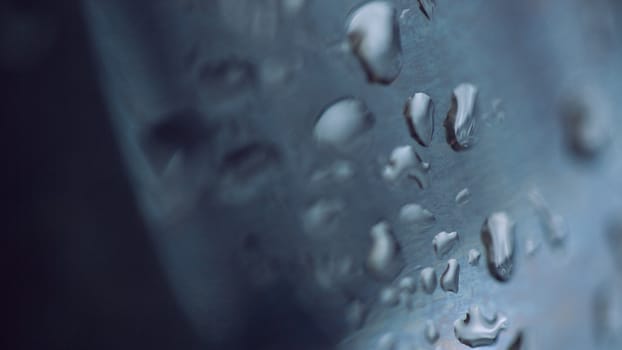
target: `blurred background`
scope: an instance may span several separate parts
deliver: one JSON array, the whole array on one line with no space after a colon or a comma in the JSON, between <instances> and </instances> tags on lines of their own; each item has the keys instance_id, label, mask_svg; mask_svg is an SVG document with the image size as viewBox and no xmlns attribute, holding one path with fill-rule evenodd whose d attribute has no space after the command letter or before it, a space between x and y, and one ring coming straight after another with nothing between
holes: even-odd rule
<instances>
[{"instance_id":1,"label":"blurred background","mask_svg":"<svg viewBox=\"0 0 622 350\"><path fill-rule=\"evenodd\" d=\"M5 349L132 349L465 349L475 345L488 349L618 349L622 343L622 222L621 154L618 102L622 87L622 4L612 0L489 1L409 0L366 1L354 0L64 0L60 1L6 0L0 1L0 60L3 144L8 155L5 203L7 228L2 245L8 321L2 336ZM428 292L426 271L434 271L434 288ZM457 232L458 239L447 242L443 232ZM414 94L423 93L432 102L424 105ZM480 308L486 317L477 319L473 306ZM450 271L450 258L460 267Z\"/></svg>"}]
</instances>

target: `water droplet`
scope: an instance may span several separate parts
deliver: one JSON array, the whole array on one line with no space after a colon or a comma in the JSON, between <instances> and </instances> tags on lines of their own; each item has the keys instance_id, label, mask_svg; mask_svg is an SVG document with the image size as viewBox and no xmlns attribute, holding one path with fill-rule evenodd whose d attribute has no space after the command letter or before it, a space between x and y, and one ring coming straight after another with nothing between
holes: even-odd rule
<instances>
[{"instance_id":1,"label":"water droplet","mask_svg":"<svg viewBox=\"0 0 622 350\"><path fill-rule=\"evenodd\" d=\"M458 192L455 198L455 202L459 205L464 205L469 202L471 195L470 190L467 188L465 188Z\"/></svg>"},{"instance_id":2,"label":"water droplet","mask_svg":"<svg viewBox=\"0 0 622 350\"><path fill-rule=\"evenodd\" d=\"M407 9L403 9L400 14L399 18L401 19L399 20L403 20L407 14L412 10L408 8Z\"/></svg>"},{"instance_id":3,"label":"water droplet","mask_svg":"<svg viewBox=\"0 0 622 350\"><path fill-rule=\"evenodd\" d=\"M439 333L436 327L434 322L431 320L427 320L425 326L424 335L426 339L430 344L434 344L439 338Z\"/></svg>"},{"instance_id":4,"label":"water droplet","mask_svg":"<svg viewBox=\"0 0 622 350\"><path fill-rule=\"evenodd\" d=\"M435 216L431 212L420 205L416 203L409 203L402 206L400 210L399 215L400 220L404 223L411 224L431 224L435 222Z\"/></svg>"},{"instance_id":5,"label":"water droplet","mask_svg":"<svg viewBox=\"0 0 622 350\"><path fill-rule=\"evenodd\" d=\"M481 233L481 238L486 250L488 268L492 276L501 281L507 281L512 276L515 234L514 231L514 223L507 213L503 212L496 212L489 215L484 222Z\"/></svg>"},{"instance_id":6,"label":"water droplet","mask_svg":"<svg viewBox=\"0 0 622 350\"><path fill-rule=\"evenodd\" d=\"M613 221L609 226L607 230L607 240L609 248L615 263L617 264L618 268L622 268L622 220L616 217Z\"/></svg>"},{"instance_id":7,"label":"water droplet","mask_svg":"<svg viewBox=\"0 0 622 350\"><path fill-rule=\"evenodd\" d=\"M199 69L198 74L201 95L208 99L210 108L216 108L219 110L229 110L237 108L243 100L250 98L257 85L258 76L256 66L249 61L235 57L230 57L219 61L203 63Z\"/></svg>"},{"instance_id":8,"label":"water droplet","mask_svg":"<svg viewBox=\"0 0 622 350\"><path fill-rule=\"evenodd\" d=\"M462 343L471 347L490 345L495 343L500 332L502 330L506 328L507 319L505 316L495 313L490 319L482 314L478 306L471 306L465 317L458 319L454 322L454 332L457 339Z\"/></svg>"},{"instance_id":9,"label":"water droplet","mask_svg":"<svg viewBox=\"0 0 622 350\"><path fill-rule=\"evenodd\" d=\"M228 203L241 203L249 201L259 194L266 186L269 182L274 180L281 163L281 154L275 145L268 143L254 142L232 151L227 154L224 158L221 165L221 182L219 188L222 200Z\"/></svg>"},{"instance_id":10,"label":"water droplet","mask_svg":"<svg viewBox=\"0 0 622 350\"><path fill-rule=\"evenodd\" d=\"M391 153L388 164L383 168L383 178L388 181L395 181L405 173L407 177L416 181L419 187L423 189L429 187L429 182L427 174L429 170L429 166L420 157L415 151L413 147L408 145L396 147Z\"/></svg>"},{"instance_id":11,"label":"water droplet","mask_svg":"<svg viewBox=\"0 0 622 350\"><path fill-rule=\"evenodd\" d=\"M358 99L350 97L346 97L339 100L331 104L322 111L314 128L314 137L317 142L322 145L327 145L338 148L342 148L350 143L373 125L374 120L365 103Z\"/></svg>"},{"instance_id":12,"label":"water droplet","mask_svg":"<svg viewBox=\"0 0 622 350\"><path fill-rule=\"evenodd\" d=\"M528 256L534 256L540 245L541 244L532 239L527 239L525 243L525 251Z\"/></svg>"},{"instance_id":13,"label":"water droplet","mask_svg":"<svg viewBox=\"0 0 622 350\"><path fill-rule=\"evenodd\" d=\"M354 329L359 329L363 324L365 320L367 312L365 305L358 300L354 300L347 306L346 311L345 318L347 323Z\"/></svg>"},{"instance_id":14,"label":"water droplet","mask_svg":"<svg viewBox=\"0 0 622 350\"><path fill-rule=\"evenodd\" d=\"M350 47L358 59L366 74L368 81L373 83L388 84L395 80L401 69L401 48L399 28L395 8L388 1L374 1L363 4L352 12L347 28L347 35Z\"/></svg>"},{"instance_id":15,"label":"water droplet","mask_svg":"<svg viewBox=\"0 0 622 350\"><path fill-rule=\"evenodd\" d=\"M320 199L312 203L305 211L302 219L303 227L307 233L320 235L334 228L337 219L345 207L345 205L341 200L329 198Z\"/></svg>"},{"instance_id":16,"label":"water droplet","mask_svg":"<svg viewBox=\"0 0 622 350\"><path fill-rule=\"evenodd\" d=\"M399 302L399 291L395 288L391 286L387 286L387 287L382 288L379 295L379 300L380 304L384 306L391 307L396 306Z\"/></svg>"},{"instance_id":17,"label":"water droplet","mask_svg":"<svg viewBox=\"0 0 622 350\"><path fill-rule=\"evenodd\" d=\"M452 292L457 293L459 289L459 275L460 267L456 259L449 259L446 267L440 278L440 283L441 287L444 291L448 291Z\"/></svg>"},{"instance_id":18,"label":"water droplet","mask_svg":"<svg viewBox=\"0 0 622 350\"><path fill-rule=\"evenodd\" d=\"M379 350L394 350L397 344L397 340L393 333L385 333L379 338L376 349Z\"/></svg>"},{"instance_id":19,"label":"water droplet","mask_svg":"<svg viewBox=\"0 0 622 350\"><path fill-rule=\"evenodd\" d=\"M399 282L398 287L399 285L400 290L405 291L412 294L416 291L416 283L414 278L410 276L404 276Z\"/></svg>"},{"instance_id":20,"label":"water droplet","mask_svg":"<svg viewBox=\"0 0 622 350\"><path fill-rule=\"evenodd\" d=\"M435 10L436 5L435 0L417 0L418 2L418 7L419 9L429 21L431 18Z\"/></svg>"},{"instance_id":21,"label":"water droplet","mask_svg":"<svg viewBox=\"0 0 622 350\"><path fill-rule=\"evenodd\" d=\"M400 252L400 247L390 230L388 223L381 221L372 227L370 231L370 235L372 239L372 245L368 255L366 265L368 272L374 277L381 280L389 280L395 277L403 267L404 262Z\"/></svg>"},{"instance_id":22,"label":"water droplet","mask_svg":"<svg viewBox=\"0 0 622 350\"><path fill-rule=\"evenodd\" d=\"M426 267L421 270L420 275L420 283L424 291L428 294L432 294L436 288L437 283L436 280L436 275L435 270L431 267Z\"/></svg>"},{"instance_id":23,"label":"water droplet","mask_svg":"<svg viewBox=\"0 0 622 350\"><path fill-rule=\"evenodd\" d=\"M411 135L417 142L423 146L428 146L432 140L434 129L434 104L429 96L424 93L418 92L408 99L404 108L404 115Z\"/></svg>"},{"instance_id":24,"label":"water droplet","mask_svg":"<svg viewBox=\"0 0 622 350\"><path fill-rule=\"evenodd\" d=\"M281 0L281 5L284 13L291 16L298 14L301 11L305 4L305 0Z\"/></svg>"},{"instance_id":25,"label":"water droplet","mask_svg":"<svg viewBox=\"0 0 622 350\"><path fill-rule=\"evenodd\" d=\"M568 231L564 220L562 216L552 213L541 194L538 191L534 190L529 192L529 198L534 208L537 215L544 234L547 241L551 247L556 248L562 246L567 236Z\"/></svg>"},{"instance_id":26,"label":"water droplet","mask_svg":"<svg viewBox=\"0 0 622 350\"><path fill-rule=\"evenodd\" d=\"M404 291L400 291L399 296L400 300L400 304L404 306L407 310L412 310L413 306L413 298L412 294L408 292L403 290Z\"/></svg>"},{"instance_id":27,"label":"water droplet","mask_svg":"<svg viewBox=\"0 0 622 350\"><path fill-rule=\"evenodd\" d=\"M455 245L459 239L459 235L456 231L448 233L449 232L442 231L435 235L432 241L434 251L437 257L440 258L447 254Z\"/></svg>"},{"instance_id":28,"label":"water droplet","mask_svg":"<svg viewBox=\"0 0 622 350\"><path fill-rule=\"evenodd\" d=\"M352 165L350 162L343 160L338 160L333 163L326 168L314 171L311 176L311 182L320 182L327 181L340 182L345 181L351 178L354 174L354 170Z\"/></svg>"},{"instance_id":29,"label":"water droplet","mask_svg":"<svg viewBox=\"0 0 622 350\"><path fill-rule=\"evenodd\" d=\"M523 331L519 331L516 335L514 339L508 348L508 350L519 350L523 349Z\"/></svg>"},{"instance_id":30,"label":"water droplet","mask_svg":"<svg viewBox=\"0 0 622 350\"><path fill-rule=\"evenodd\" d=\"M610 128L611 128L610 121L611 109L610 105L602 92L593 87L583 87L577 91L571 92L562 105L562 119L564 135L569 149L577 156L585 158L592 158L598 154L610 141L611 137Z\"/></svg>"},{"instance_id":31,"label":"water droplet","mask_svg":"<svg viewBox=\"0 0 622 350\"><path fill-rule=\"evenodd\" d=\"M464 83L457 86L453 91L451 107L444 122L444 126L446 130L446 137L447 141L452 148L457 151L469 148L473 142L473 135L476 123L476 119L474 114L478 89L473 85L468 83Z\"/></svg>"},{"instance_id":32,"label":"water droplet","mask_svg":"<svg viewBox=\"0 0 622 350\"><path fill-rule=\"evenodd\" d=\"M479 264L479 260L481 255L479 251L475 249L470 249L468 253L468 263L473 266L475 266Z\"/></svg>"}]
</instances>

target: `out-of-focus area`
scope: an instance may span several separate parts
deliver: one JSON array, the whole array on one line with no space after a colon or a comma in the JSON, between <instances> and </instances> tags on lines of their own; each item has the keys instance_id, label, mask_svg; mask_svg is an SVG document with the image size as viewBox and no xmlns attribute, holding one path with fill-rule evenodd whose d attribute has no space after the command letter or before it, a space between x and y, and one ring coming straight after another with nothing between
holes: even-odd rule
<instances>
[{"instance_id":1,"label":"out-of-focus area","mask_svg":"<svg viewBox=\"0 0 622 350\"><path fill-rule=\"evenodd\" d=\"M619 108L622 85L622 5L613 0L492 1L408 0L5 0L0 4L0 68L2 93L2 143L8 155L6 203L8 228L3 240L9 322L5 349L349 349L616 349L622 345L622 184L622 150Z\"/></svg>"}]
</instances>

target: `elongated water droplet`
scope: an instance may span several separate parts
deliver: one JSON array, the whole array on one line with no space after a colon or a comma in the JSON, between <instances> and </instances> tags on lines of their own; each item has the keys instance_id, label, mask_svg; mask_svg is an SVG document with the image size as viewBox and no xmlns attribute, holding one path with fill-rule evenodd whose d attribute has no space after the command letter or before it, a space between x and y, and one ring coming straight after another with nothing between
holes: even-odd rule
<instances>
[{"instance_id":1,"label":"elongated water droplet","mask_svg":"<svg viewBox=\"0 0 622 350\"><path fill-rule=\"evenodd\" d=\"M475 249L470 249L468 253L468 262L469 264L474 266L478 265L479 261L481 255L479 251Z\"/></svg>"},{"instance_id":2,"label":"elongated water droplet","mask_svg":"<svg viewBox=\"0 0 622 350\"><path fill-rule=\"evenodd\" d=\"M514 244L515 237L514 228L515 224L506 212L496 212L489 215L485 221L482 228L481 237L483 243L486 250L488 268L492 276L501 281L507 281L511 277L513 268Z\"/></svg>"},{"instance_id":3,"label":"elongated water droplet","mask_svg":"<svg viewBox=\"0 0 622 350\"><path fill-rule=\"evenodd\" d=\"M342 148L350 143L373 125L374 120L365 103L358 99L350 97L346 97L339 100L331 104L322 111L318 120L314 128L314 137L317 142L322 145L327 145L338 148Z\"/></svg>"},{"instance_id":4,"label":"elongated water droplet","mask_svg":"<svg viewBox=\"0 0 622 350\"><path fill-rule=\"evenodd\" d=\"M354 170L352 165L350 162L343 160L338 160L333 163L327 167L323 169L317 170L311 175L311 182L318 182L328 181L338 182L345 181L351 178L354 174Z\"/></svg>"},{"instance_id":5,"label":"elongated water droplet","mask_svg":"<svg viewBox=\"0 0 622 350\"><path fill-rule=\"evenodd\" d=\"M429 344L434 344L439 338L439 333L436 327L434 322L431 320L427 320L425 326L424 335Z\"/></svg>"},{"instance_id":6,"label":"elongated water droplet","mask_svg":"<svg viewBox=\"0 0 622 350\"><path fill-rule=\"evenodd\" d=\"M429 96L424 93L418 92L408 99L404 108L404 115L411 135L417 142L423 146L428 146L432 140L434 129L434 104Z\"/></svg>"},{"instance_id":7,"label":"elongated water droplet","mask_svg":"<svg viewBox=\"0 0 622 350\"><path fill-rule=\"evenodd\" d=\"M459 275L460 267L456 259L449 259L446 267L440 278L440 283L441 287L444 291L448 291L452 292L457 293L459 289Z\"/></svg>"},{"instance_id":8,"label":"elongated water droplet","mask_svg":"<svg viewBox=\"0 0 622 350\"><path fill-rule=\"evenodd\" d=\"M352 12L347 28L347 36L351 49L358 59L366 74L368 81L374 83L389 84L397 77L401 69L401 48L399 26L395 9L392 4L386 1L373 1L364 4Z\"/></svg>"},{"instance_id":9,"label":"elongated water droplet","mask_svg":"<svg viewBox=\"0 0 622 350\"><path fill-rule=\"evenodd\" d=\"M432 294L436 288L437 283L436 280L436 275L435 270L431 267L427 267L422 269L420 273L420 283L424 291L428 294Z\"/></svg>"},{"instance_id":10,"label":"elongated water droplet","mask_svg":"<svg viewBox=\"0 0 622 350\"><path fill-rule=\"evenodd\" d=\"M539 192L534 190L529 193L529 198L537 215L544 234L547 241L551 247L556 248L562 246L567 236L568 230L563 217L552 212Z\"/></svg>"},{"instance_id":11,"label":"elongated water droplet","mask_svg":"<svg viewBox=\"0 0 622 350\"><path fill-rule=\"evenodd\" d=\"M464 83L457 86L453 91L451 107L444 122L444 126L446 130L446 137L447 141L452 148L457 151L469 148L473 142L473 135L476 124L476 119L474 114L478 90L474 85L468 83Z\"/></svg>"},{"instance_id":12,"label":"elongated water droplet","mask_svg":"<svg viewBox=\"0 0 622 350\"><path fill-rule=\"evenodd\" d=\"M418 2L418 8L427 19L430 20L435 10L436 4L435 5L435 0L417 0Z\"/></svg>"},{"instance_id":13,"label":"elongated water droplet","mask_svg":"<svg viewBox=\"0 0 622 350\"><path fill-rule=\"evenodd\" d=\"M460 191L457 194L455 198L455 202L459 205L464 205L469 202L471 195L471 194L468 188L465 188Z\"/></svg>"},{"instance_id":14,"label":"elongated water droplet","mask_svg":"<svg viewBox=\"0 0 622 350\"><path fill-rule=\"evenodd\" d=\"M308 207L303 215L303 226L306 232L310 234L321 234L331 230L335 226L336 220L345 207L345 205L341 200L329 198L321 199L314 202Z\"/></svg>"},{"instance_id":15,"label":"elongated water droplet","mask_svg":"<svg viewBox=\"0 0 622 350\"><path fill-rule=\"evenodd\" d=\"M405 276L399 281L399 285L400 290L405 291L412 294L416 291L416 283L414 278L410 276Z\"/></svg>"},{"instance_id":16,"label":"elongated water droplet","mask_svg":"<svg viewBox=\"0 0 622 350\"><path fill-rule=\"evenodd\" d=\"M395 288L391 286L389 286L381 289L379 296L379 300L380 304L385 306L390 307L396 306L399 302L399 291Z\"/></svg>"},{"instance_id":17,"label":"elongated water droplet","mask_svg":"<svg viewBox=\"0 0 622 350\"><path fill-rule=\"evenodd\" d=\"M437 257L440 258L447 254L455 245L459 239L459 235L456 231L447 233L449 232L442 231L435 235L432 241L434 251Z\"/></svg>"},{"instance_id":18,"label":"elongated water droplet","mask_svg":"<svg viewBox=\"0 0 622 350\"><path fill-rule=\"evenodd\" d=\"M489 345L495 343L500 332L502 330L506 328L507 318L504 316L499 314L495 314L490 318L484 316L481 312L478 306L472 306L463 318L457 319L454 323L454 332L457 339L462 343L471 347L475 347Z\"/></svg>"},{"instance_id":19,"label":"elongated water droplet","mask_svg":"<svg viewBox=\"0 0 622 350\"><path fill-rule=\"evenodd\" d=\"M422 224L427 225L431 224L435 222L435 216L431 212L420 205L416 203L409 203L402 206L399 213L399 217L402 222L409 224Z\"/></svg>"},{"instance_id":20,"label":"elongated water droplet","mask_svg":"<svg viewBox=\"0 0 622 350\"><path fill-rule=\"evenodd\" d=\"M372 245L368 255L366 265L367 269L373 277L382 280L389 280L395 277L403 267L404 262L400 252L400 247L390 230L388 223L382 221L372 227L370 231L370 235L372 239Z\"/></svg>"},{"instance_id":21,"label":"elongated water droplet","mask_svg":"<svg viewBox=\"0 0 622 350\"><path fill-rule=\"evenodd\" d=\"M391 154L388 164L383 168L383 178L388 181L395 181L405 173L407 177L416 181L420 188L428 188L429 182L427 174L430 166L426 164L414 150L412 146L401 146L394 149Z\"/></svg>"}]
</instances>

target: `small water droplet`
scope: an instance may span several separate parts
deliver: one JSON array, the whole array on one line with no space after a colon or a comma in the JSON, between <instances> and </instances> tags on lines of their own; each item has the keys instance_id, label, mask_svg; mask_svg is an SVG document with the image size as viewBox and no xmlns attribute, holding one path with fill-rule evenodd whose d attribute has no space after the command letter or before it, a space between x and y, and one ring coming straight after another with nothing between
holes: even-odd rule
<instances>
[{"instance_id":1,"label":"small water droplet","mask_svg":"<svg viewBox=\"0 0 622 350\"><path fill-rule=\"evenodd\" d=\"M277 170L279 170L281 163L281 153L275 145L269 143L255 142L229 152L224 158L221 165L221 182L219 188L222 200L228 203L241 203L249 201L259 194L266 186L266 184L275 179Z\"/></svg>"},{"instance_id":2,"label":"small water droplet","mask_svg":"<svg viewBox=\"0 0 622 350\"><path fill-rule=\"evenodd\" d=\"M402 305L408 310L412 310L413 306L413 298L412 294L406 291L400 291L399 296L401 306Z\"/></svg>"},{"instance_id":3,"label":"small water droplet","mask_svg":"<svg viewBox=\"0 0 622 350\"><path fill-rule=\"evenodd\" d=\"M423 189L429 187L429 182L427 174L429 170L429 165L426 166L426 164L415 151L413 147L409 145L396 147L391 153L388 164L383 168L383 178L388 181L395 181L405 173L407 177L416 181L419 187Z\"/></svg>"},{"instance_id":4,"label":"small water droplet","mask_svg":"<svg viewBox=\"0 0 622 350\"><path fill-rule=\"evenodd\" d=\"M428 146L432 140L434 129L434 104L429 96L424 93L418 92L408 99L404 108L404 115L411 135L417 142L423 146Z\"/></svg>"},{"instance_id":5,"label":"small water droplet","mask_svg":"<svg viewBox=\"0 0 622 350\"><path fill-rule=\"evenodd\" d=\"M430 20L435 10L436 5L435 0L417 0L418 2L418 8L427 19Z\"/></svg>"},{"instance_id":6,"label":"small water droplet","mask_svg":"<svg viewBox=\"0 0 622 350\"><path fill-rule=\"evenodd\" d=\"M372 239L372 245L367 258L366 265L368 272L375 278L382 280L389 280L395 277L403 267L404 262L400 252L400 247L390 230L388 223L381 221L372 227L370 231L370 235Z\"/></svg>"},{"instance_id":7,"label":"small water droplet","mask_svg":"<svg viewBox=\"0 0 622 350\"><path fill-rule=\"evenodd\" d=\"M362 5L351 13L347 29L347 36L351 49L358 59L366 74L369 82L382 84L389 84L397 77L401 69L401 48L399 27L395 9L392 4L386 1L372 1Z\"/></svg>"},{"instance_id":8,"label":"small water droplet","mask_svg":"<svg viewBox=\"0 0 622 350\"><path fill-rule=\"evenodd\" d=\"M379 350L394 350L397 344L397 340L394 334L392 333L384 333L379 339L377 343L376 349Z\"/></svg>"},{"instance_id":9,"label":"small water droplet","mask_svg":"<svg viewBox=\"0 0 622 350\"><path fill-rule=\"evenodd\" d=\"M403 20L406 16L411 10L412 9L406 8L408 9L403 9L400 14L400 17L399 15L400 20Z\"/></svg>"},{"instance_id":10,"label":"small water droplet","mask_svg":"<svg viewBox=\"0 0 622 350\"><path fill-rule=\"evenodd\" d=\"M410 276L404 276L399 282L398 286L400 290L405 291L412 294L416 291L416 283L414 278Z\"/></svg>"},{"instance_id":11,"label":"small water droplet","mask_svg":"<svg viewBox=\"0 0 622 350\"><path fill-rule=\"evenodd\" d=\"M456 259L449 259L446 267L440 278L440 283L441 287L444 291L448 291L452 292L457 293L459 289L459 275L460 267Z\"/></svg>"},{"instance_id":12,"label":"small water droplet","mask_svg":"<svg viewBox=\"0 0 622 350\"><path fill-rule=\"evenodd\" d=\"M305 5L306 0L281 0L281 6L285 14L288 15L292 16L297 14L302 10Z\"/></svg>"},{"instance_id":13,"label":"small water droplet","mask_svg":"<svg viewBox=\"0 0 622 350\"><path fill-rule=\"evenodd\" d=\"M610 121L611 108L603 93L594 87L585 87L573 92L566 99L562 106L562 123L564 134L568 147L576 156L588 159L593 158L610 142L611 137L610 128L611 128Z\"/></svg>"},{"instance_id":14,"label":"small water droplet","mask_svg":"<svg viewBox=\"0 0 622 350\"><path fill-rule=\"evenodd\" d=\"M508 350L519 350L523 349L523 331L519 331L511 343L508 348Z\"/></svg>"},{"instance_id":15,"label":"small water droplet","mask_svg":"<svg viewBox=\"0 0 622 350\"><path fill-rule=\"evenodd\" d=\"M467 188L465 188L458 192L455 198L455 202L459 205L464 205L469 202L471 195L470 190Z\"/></svg>"},{"instance_id":16,"label":"small water droplet","mask_svg":"<svg viewBox=\"0 0 622 350\"><path fill-rule=\"evenodd\" d=\"M399 291L395 288L391 286L387 286L387 287L382 288L379 295L379 301L381 305L388 307L393 307L399 304Z\"/></svg>"},{"instance_id":17,"label":"small water droplet","mask_svg":"<svg viewBox=\"0 0 622 350\"><path fill-rule=\"evenodd\" d=\"M459 239L459 235L456 231L447 233L449 232L442 231L435 235L432 241L434 251L437 257L440 258L447 254L454 246Z\"/></svg>"},{"instance_id":18,"label":"small water droplet","mask_svg":"<svg viewBox=\"0 0 622 350\"><path fill-rule=\"evenodd\" d=\"M327 145L338 148L342 148L350 143L373 125L374 120L365 103L358 99L350 97L346 97L338 100L332 103L322 111L314 128L314 137L317 142L322 145Z\"/></svg>"},{"instance_id":19,"label":"small water droplet","mask_svg":"<svg viewBox=\"0 0 622 350\"><path fill-rule=\"evenodd\" d=\"M416 203L409 203L402 206L400 210L399 215L400 220L404 223L411 224L423 224L427 225L431 224L435 222L435 216L431 212L420 205Z\"/></svg>"},{"instance_id":20,"label":"small water droplet","mask_svg":"<svg viewBox=\"0 0 622 350\"><path fill-rule=\"evenodd\" d=\"M562 216L553 213L548 206L540 193L536 189L529 192L529 198L537 215L544 234L547 241L552 248L557 248L562 246L567 236L568 229Z\"/></svg>"},{"instance_id":21,"label":"small water droplet","mask_svg":"<svg viewBox=\"0 0 622 350\"><path fill-rule=\"evenodd\" d=\"M464 83L459 85L453 90L451 107L444 122L444 126L446 130L446 137L447 141L452 148L457 151L469 148L473 142L473 135L476 123L476 119L474 115L477 95L478 91L474 85L468 83Z\"/></svg>"},{"instance_id":22,"label":"small water droplet","mask_svg":"<svg viewBox=\"0 0 622 350\"><path fill-rule=\"evenodd\" d=\"M431 320L427 320L425 326L424 335L429 344L434 344L439 338L439 333L436 327L434 322Z\"/></svg>"},{"instance_id":23,"label":"small water droplet","mask_svg":"<svg viewBox=\"0 0 622 350\"><path fill-rule=\"evenodd\" d=\"M479 264L479 260L481 255L479 251L475 249L470 249L468 253L468 263L473 266L475 266Z\"/></svg>"},{"instance_id":24,"label":"small water droplet","mask_svg":"<svg viewBox=\"0 0 622 350\"><path fill-rule=\"evenodd\" d=\"M506 329L507 317L496 313L490 318L483 315L478 306L472 306L463 318L457 319L454 323L454 332L457 339L462 343L471 347L476 347L494 344L501 330Z\"/></svg>"},{"instance_id":25,"label":"small water droplet","mask_svg":"<svg viewBox=\"0 0 622 350\"><path fill-rule=\"evenodd\" d=\"M489 215L484 222L481 233L481 238L486 250L488 268L492 276L501 282L509 280L512 274L513 266L514 246L515 234L514 230L515 224L506 212L496 212Z\"/></svg>"},{"instance_id":26,"label":"small water droplet","mask_svg":"<svg viewBox=\"0 0 622 350\"><path fill-rule=\"evenodd\" d=\"M359 329L363 324L366 318L367 310L364 304L358 300L354 300L347 306L345 316L346 322L354 329Z\"/></svg>"},{"instance_id":27,"label":"small water droplet","mask_svg":"<svg viewBox=\"0 0 622 350\"><path fill-rule=\"evenodd\" d=\"M420 283L424 291L428 294L432 294L436 288L437 283L436 280L436 274L434 268L430 267L426 267L421 270L420 275Z\"/></svg>"},{"instance_id":28,"label":"small water droplet","mask_svg":"<svg viewBox=\"0 0 622 350\"><path fill-rule=\"evenodd\" d=\"M596 289L593 299L593 311L594 333L598 342L604 345L611 345L602 348L618 348L613 345L622 343L622 289L620 281L607 281Z\"/></svg>"},{"instance_id":29,"label":"small water droplet","mask_svg":"<svg viewBox=\"0 0 622 350\"><path fill-rule=\"evenodd\" d=\"M326 168L317 170L312 173L311 178L311 182L321 182L325 181L340 182L345 181L351 178L354 174L354 170L352 165L350 162L343 160L338 160L333 163Z\"/></svg>"},{"instance_id":30,"label":"small water droplet","mask_svg":"<svg viewBox=\"0 0 622 350\"><path fill-rule=\"evenodd\" d=\"M315 235L321 235L334 228L337 219L346 206L340 199L324 198L316 201L309 205L305 211L302 219L303 227L307 233Z\"/></svg>"},{"instance_id":31,"label":"small water droplet","mask_svg":"<svg viewBox=\"0 0 622 350\"><path fill-rule=\"evenodd\" d=\"M536 252L540 246L540 243L532 239L527 239L525 242L525 251L527 255L527 256L531 256L535 255Z\"/></svg>"},{"instance_id":32,"label":"small water droplet","mask_svg":"<svg viewBox=\"0 0 622 350\"><path fill-rule=\"evenodd\" d=\"M215 108L227 110L233 109L245 99L250 98L257 85L258 75L256 66L249 61L235 57L230 57L223 60L203 63L200 67L198 73L198 79L201 87L200 91L202 96L205 96L209 101L210 108Z\"/></svg>"},{"instance_id":33,"label":"small water droplet","mask_svg":"<svg viewBox=\"0 0 622 350\"><path fill-rule=\"evenodd\" d=\"M622 219L615 217L609 225L607 232L607 241L610 251L615 263L618 268L622 268Z\"/></svg>"}]
</instances>

